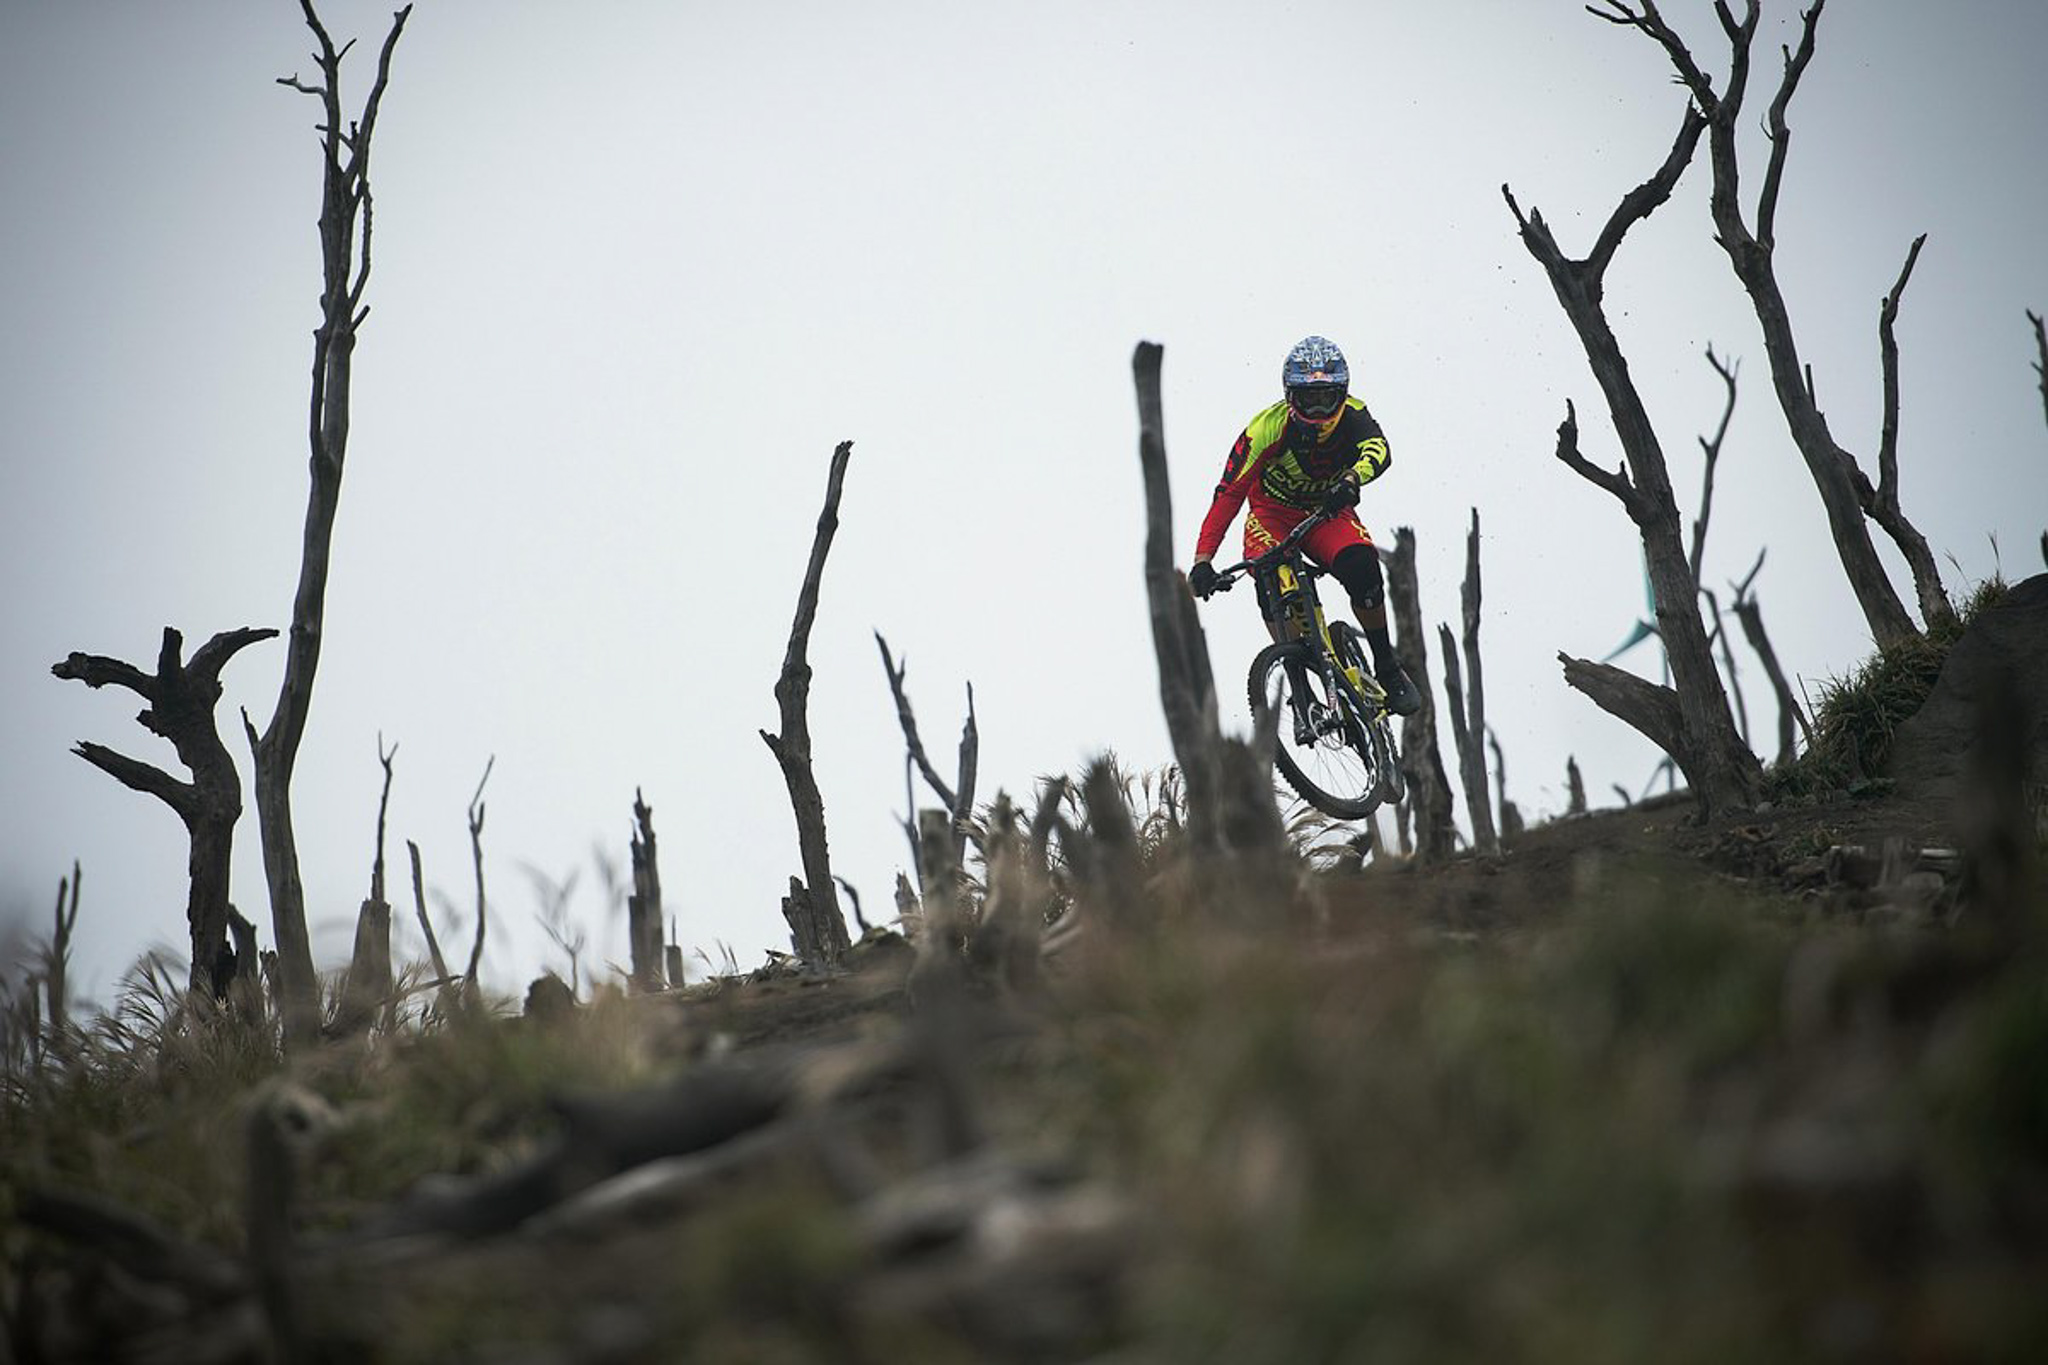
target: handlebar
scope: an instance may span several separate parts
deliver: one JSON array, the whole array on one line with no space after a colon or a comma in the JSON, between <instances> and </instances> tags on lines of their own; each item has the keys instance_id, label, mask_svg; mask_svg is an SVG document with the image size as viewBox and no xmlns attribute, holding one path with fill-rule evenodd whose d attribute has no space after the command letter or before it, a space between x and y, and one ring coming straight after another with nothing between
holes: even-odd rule
<instances>
[{"instance_id":1,"label":"handlebar","mask_svg":"<svg viewBox=\"0 0 2048 1365\"><path fill-rule=\"evenodd\" d=\"M1242 561L1218 572L1213 591L1228 591L1235 580L1291 553L1310 532L1331 519L1337 513L1319 510L1306 517L1271 548L1259 555Z\"/></svg>"}]
</instances>

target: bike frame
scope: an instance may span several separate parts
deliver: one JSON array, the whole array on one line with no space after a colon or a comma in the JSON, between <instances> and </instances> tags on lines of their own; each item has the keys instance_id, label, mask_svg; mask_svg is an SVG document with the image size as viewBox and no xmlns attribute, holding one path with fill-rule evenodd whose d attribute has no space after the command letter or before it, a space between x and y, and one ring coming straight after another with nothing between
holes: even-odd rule
<instances>
[{"instance_id":1,"label":"bike frame","mask_svg":"<svg viewBox=\"0 0 2048 1365\"><path fill-rule=\"evenodd\" d=\"M1385 693L1378 681L1357 664L1343 661L1320 601L1314 581L1328 572L1308 561L1299 548L1306 535L1331 518L1319 511L1306 518L1270 549L1218 572L1217 590L1225 590L1240 576L1250 576L1259 591L1262 614L1280 633L1279 638L1299 646L1302 664L1314 667L1336 692L1345 694L1356 710L1361 724L1368 723L1375 713L1384 709ZM1293 690L1297 707L1301 704L1300 688ZM1296 716L1304 727L1309 723L1306 716Z\"/></svg>"}]
</instances>

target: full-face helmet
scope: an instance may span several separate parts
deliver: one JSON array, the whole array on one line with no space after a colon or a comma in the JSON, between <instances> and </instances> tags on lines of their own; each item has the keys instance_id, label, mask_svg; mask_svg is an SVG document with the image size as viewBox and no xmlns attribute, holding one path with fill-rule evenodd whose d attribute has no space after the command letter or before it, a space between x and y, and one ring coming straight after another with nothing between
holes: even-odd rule
<instances>
[{"instance_id":1,"label":"full-face helmet","mask_svg":"<svg viewBox=\"0 0 2048 1365\"><path fill-rule=\"evenodd\" d=\"M1322 336L1312 335L1298 342L1289 352L1283 366L1283 388L1292 411L1310 426L1322 427L1341 413L1348 392L1349 372L1345 358L1337 346Z\"/></svg>"}]
</instances>

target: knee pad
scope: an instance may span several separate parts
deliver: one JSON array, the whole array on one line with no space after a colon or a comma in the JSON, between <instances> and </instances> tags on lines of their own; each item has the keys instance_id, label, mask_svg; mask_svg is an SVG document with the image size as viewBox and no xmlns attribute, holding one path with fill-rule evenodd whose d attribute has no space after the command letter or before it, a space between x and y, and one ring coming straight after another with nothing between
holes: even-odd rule
<instances>
[{"instance_id":1,"label":"knee pad","mask_svg":"<svg viewBox=\"0 0 2048 1365\"><path fill-rule=\"evenodd\" d=\"M1370 611L1380 607L1384 600L1384 580L1377 550L1371 546L1352 545L1339 552L1331 563L1331 572L1344 586L1354 606L1361 610Z\"/></svg>"}]
</instances>

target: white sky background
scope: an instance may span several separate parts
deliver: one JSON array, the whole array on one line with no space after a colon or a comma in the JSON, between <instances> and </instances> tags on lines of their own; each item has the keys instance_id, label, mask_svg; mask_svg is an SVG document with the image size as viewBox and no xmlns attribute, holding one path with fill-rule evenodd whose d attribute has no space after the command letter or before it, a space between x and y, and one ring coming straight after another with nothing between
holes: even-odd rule
<instances>
[{"instance_id":1,"label":"white sky background","mask_svg":"<svg viewBox=\"0 0 2048 1365\"><path fill-rule=\"evenodd\" d=\"M1578 252L1669 148L1683 104L1660 50L1562 0L1430 4L542 4L421 1L400 44L375 143L376 240L318 682L293 792L317 958L340 966L367 881L378 789L377 732L399 743L388 849L401 888L407 837L420 842L452 953L470 932L466 804L491 754L485 855L495 912L485 973L510 991L551 959L523 864L580 880L573 906L597 962L626 958L623 917L604 908L592 847L623 865L634 787L654 806L667 902L686 947L751 963L788 940L776 904L799 859L781 774L761 742L833 443L856 442L814 637L811 716L836 865L880 918L901 865L902 745L871 631L903 653L924 737L945 771L973 681L986 797L1112 749L1138 768L1168 761L1140 576L1142 517L1129 353L1140 338L1164 342L1167 428L1183 561L1230 440L1276 392L1280 357L1308 331L1338 340L1396 455L1362 509L1374 529L1418 528L1426 613L1454 622L1469 507L1483 517L1487 704L1526 815L1561 809L1565 756L1576 753L1595 798L1648 777L1650 747L1562 684L1555 653L1604 656L1643 610L1638 549L1618 507L1552 459L1555 426L1573 397L1591 459L1620 458L1580 348L1499 195L1504 180ZM42 932L73 857L86 869L73 980L100 1000L144 947L184 944L185 837L173 815L66 752L87 737L182 772L128 694L55 681L48 667L75 649L153 664L160 632L288 625L307 492L306 401L318 286L316 102L272 82L315 73L295 4L3 0L0 33L0 545L8 588L0 646L0 907ZM1875 314L1917 232L1931 234L1901 312L1903 500L1962 588L1991 571L1996 535L2009 577L2032 573L2048 511L2048 446L2023 308L2048 306L2048 182L2040 157L2048 9L2027 0L1837 0L1791 114L1795 138L1779 225L1781 274L1835 434L1874 471L1880 395ZM1705 146L1670 205L1632 233L1608 273L1608 304L1692 515L1703 433L1721 410L1705 344L1742 362L1741 401L1720 467L1707 577L1722 584L1771 548L1757 589L1781 656L1809 684L1852 667L1869 641L1773 397L1756 324L1707 223ZM1246 592L1204 608L1228 724L1245 724L1240 676L1262 635ZM283 640L251 647L228 666L221 724L247 780L237 707L269 720ZM326 0L329 31L354 38L343 103L359 109L392 7ZM253 801L238 829L234 897L270 940ZM1759 45L1751 127L1768 101L1797 15L1772 3ZM1726 54L1705 0L1666 5L1711 70ZM1775 706L1743 651L1756 743L1775 745ZM400 894L399 952L421 951Z\"/></svg>"}]
</instances>

